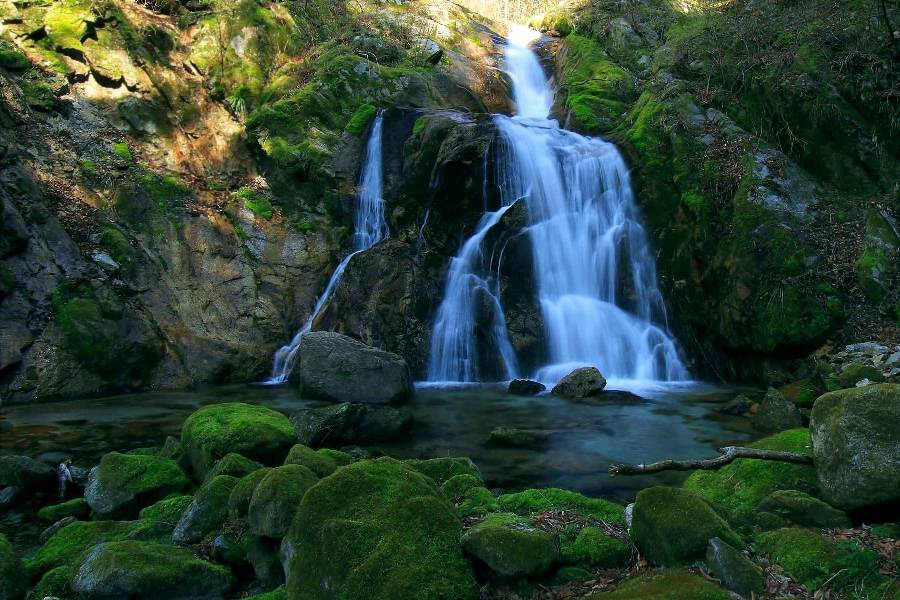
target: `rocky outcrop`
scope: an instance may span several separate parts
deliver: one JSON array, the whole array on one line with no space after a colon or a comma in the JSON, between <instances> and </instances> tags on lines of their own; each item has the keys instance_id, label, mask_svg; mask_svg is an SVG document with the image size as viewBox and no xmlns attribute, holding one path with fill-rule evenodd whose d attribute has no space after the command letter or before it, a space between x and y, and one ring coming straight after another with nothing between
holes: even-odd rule
<instances>
[{"instance_id":1,"label":"rocky outcrop","mask_svg":"<svg viewBox=\"0 0 900 600\"><path fill-rule=\"evenodd\" d=\"M319 398L339 402L357 402L377 404L399 403L407 399L411 391L411 381L408 367L402 357L367 345L339 333L318 331L304 334L300 342L300 363L297 367L301 394L314 398Z\"/></svg>"}]
</instances>

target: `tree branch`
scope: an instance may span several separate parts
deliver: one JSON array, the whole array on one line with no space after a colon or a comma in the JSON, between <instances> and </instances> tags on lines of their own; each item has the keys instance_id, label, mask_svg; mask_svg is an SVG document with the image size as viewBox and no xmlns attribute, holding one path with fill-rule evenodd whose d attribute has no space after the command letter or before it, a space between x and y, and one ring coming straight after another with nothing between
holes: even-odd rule
<instances>
[{"instance_id":1,"label":"tree branch","mask_svg":"<svg viewBox=\"0 0 900 600\"><path fill-rule=\"evenodd\" d=\"M790 452L758 449L743 447L728 446L719 449L722 455L712 459L668 460L647 464L629 465L625 464L611 465L609 469L609 476L646 474L669 470L693 470L698 469L713 470L723 467L738 458L747 458L787 462L797 464L813 464L813 457L809 455Z\"/></svg>"}]
</instances>

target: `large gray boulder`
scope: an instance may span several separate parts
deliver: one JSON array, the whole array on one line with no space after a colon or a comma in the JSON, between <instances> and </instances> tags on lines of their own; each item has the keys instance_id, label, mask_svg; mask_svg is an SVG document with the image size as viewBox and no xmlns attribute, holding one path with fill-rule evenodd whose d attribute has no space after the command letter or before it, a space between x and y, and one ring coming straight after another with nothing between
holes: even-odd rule
<instances>
[{"instance_id":1,"label":"large gray boulder","mask_svg":"<svg viewBox=\"0 0 900 600\"><path fill-rule=\"evenodd\" d=\"M603 390L606 385L606 380L601 373L596 367L582 367L574 370L560 380L556 386L552 389L552 394L569 398L581 399L599 394Z\"/></svg>"},{"instance_id":2,"label":"large gray boulder","mask_svg":"<svg viewBox=\"0 0 900 600\"><path fill-rule=\"evenodd\" d=\"M824 394L816 400L811 414L810 427L817 476L824 499L834 506L846 510L886 504L900 500L900 427L900 384L879 384L856 388L846 389Z\"/></svg>"},{"instance_id":3,"label":"large gray boulder","mask_svg":"<svg viewBox=\"0 0 900 600\"><path fill-rule=\"evenodd\" d=\"M410 428L413 418L408 410L387 406L347 403L298 411L291 417L299 443L312 447L339 447L351 445L389 441L404 435Z\"/></svg>"},{"instance_id":4,"label":"large gray boulder","mask_svg":"<svg viewBox=\"0 0 900 600\"><path fill-rule=\"evenodd\" d=\"M356 402L380 404L398 403L407 399L411 390L411 384L408 366L401 356L372 347L338 333L323 331L305 333L301 339L299 372L300 388L303 395L341 402Z\"/></svg>"}]
</instances>

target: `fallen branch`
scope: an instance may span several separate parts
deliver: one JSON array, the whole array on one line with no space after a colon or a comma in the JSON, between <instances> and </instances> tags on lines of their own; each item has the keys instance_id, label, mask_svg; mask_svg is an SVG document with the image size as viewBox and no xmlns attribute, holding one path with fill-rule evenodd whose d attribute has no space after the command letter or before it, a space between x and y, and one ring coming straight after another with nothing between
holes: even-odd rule
<instances>
[{"instance_id":1,"label":"fallen branch","mask_svg":"<svg viewBox=\"0 0 900 600\"><path fill-rule=\"evenodd\" d=\"M718 449L723 455L712 459L665 460L649 464L628 465L624 464L612 465L608 468L610 476L648 474L668 470L694 470L699 469L712 470L720 468L739 458L747 458L787 462L797 464L813 464L813 457L809 455L790 452L767 450L742 447L729 446Z\"/></svg>"}]
</instances>

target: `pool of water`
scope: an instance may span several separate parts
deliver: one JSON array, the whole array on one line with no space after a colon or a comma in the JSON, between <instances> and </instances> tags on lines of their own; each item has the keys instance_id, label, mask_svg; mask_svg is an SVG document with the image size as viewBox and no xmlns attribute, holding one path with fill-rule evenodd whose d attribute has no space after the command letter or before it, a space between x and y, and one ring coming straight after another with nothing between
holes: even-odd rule
<instances>
[{"instance_id":1,"label":"pool of water","mask_svg":"<svg viewBox=\"0 0 900 600\"><path fill-rule=\"evenodd\" d=\"M450 456L469 456L478 465L490 487L510 490L528 487L557 486L621 501L630 501L637 490L655 483L678 483L685 475L681 473L612 478L607 475L609 464L650 462L666 458L711 457L722 444L749 440L753 435L746 419L728 417L717 412L718 405L734 396L736 390L694 383L637 388L640 400L578 404L546 394L532 397L512 396L498 386L432 387L418 386L409 406L416 420L411 433L405 439L366 447L374 452L404 458ZM186 392L153 392L44 404L0 408L0 417L12 425L12 430L0 433L0 452L20 453L51 463L70 455L77 466L89 468L106 452L161 444L167 435L178 436L184 418L204 404L239 401L265 405L286 412L325 403L302 398L294 386L233 385ZM509 448L488 443L491 430L500 426L552 431L548 443L541 448Z\"/></svg>"}]
</instances>

